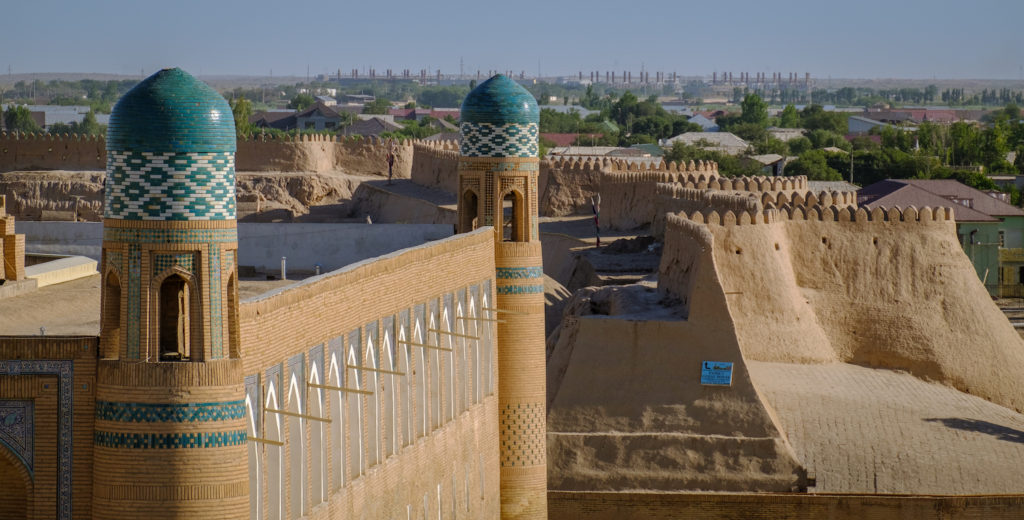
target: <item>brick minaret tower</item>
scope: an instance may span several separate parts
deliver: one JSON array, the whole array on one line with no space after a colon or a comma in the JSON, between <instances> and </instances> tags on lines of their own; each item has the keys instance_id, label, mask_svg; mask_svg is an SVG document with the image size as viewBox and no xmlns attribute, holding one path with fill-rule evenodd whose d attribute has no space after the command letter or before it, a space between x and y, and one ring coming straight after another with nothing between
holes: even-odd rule
<instances>
[{"instance_id":1,"label":"brick minaret tower","mask_svg":"<svg viewBox=\"0 0 1024 520\"><path fill-rule=\"evenodd\" d=\"M538 107L532 95L514 81L502 75L496 75L481 84L466 97L461 109L461 158L459 164L459 232L466 232L482 226L494 226L498 308L507 312L496 316L505 322L498 324L498 398L499 412L501 515L503 519L542 519L547 517L546 455L544 297L541 246L538 225Z\"/></svg>"},{"instance_id":2,"label":"brick minaret tower","mask_svg":"<svg viewBox=\"0 0 1024 520\"><path fill-rule=\"evenodd\" d=\"M162 69L121 97L111 115L107 141L107 170L103 221L101 355L97 375L94 447L93 519L177 518L200 519L244 518L248 516L248 481L243 378L238 335L234 159L236 142L232 111L218 92L179 69Z\"/></svg>"}]
</instances>

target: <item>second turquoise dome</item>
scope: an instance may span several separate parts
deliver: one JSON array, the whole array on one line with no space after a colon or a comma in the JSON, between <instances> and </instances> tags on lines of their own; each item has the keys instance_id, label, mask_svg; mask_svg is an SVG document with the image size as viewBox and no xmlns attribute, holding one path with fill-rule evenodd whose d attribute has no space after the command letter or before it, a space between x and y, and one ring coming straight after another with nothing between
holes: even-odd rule
<instances>
[{"instance_id":1,"label":"second turquoise dome","mask_svg":"<svg viewBox=\"0 0 1024 520\"><path fill-rule=\"evenodd\" d=\"M167 152L190 153L231 152L236 150L235 126L232 111L226 100L212 88L179 68L172 68L159 71L137 85L124 95L113 108L109 123L107 143L107 151Z\"/></svg>"},{"instance_id":2,"label":"second turquoise dome","mask_svg":"<svg viewBox=\"0 0 1024 520\"><path fill-rule=\"evenodd\" d=\"M535 99L524 87L504 75L498 74L482 83L469 93L462 104L460 118L461 122L468 123L489 123L494 125L539 123L539 109Z\"/></svg>"}]
</instances>

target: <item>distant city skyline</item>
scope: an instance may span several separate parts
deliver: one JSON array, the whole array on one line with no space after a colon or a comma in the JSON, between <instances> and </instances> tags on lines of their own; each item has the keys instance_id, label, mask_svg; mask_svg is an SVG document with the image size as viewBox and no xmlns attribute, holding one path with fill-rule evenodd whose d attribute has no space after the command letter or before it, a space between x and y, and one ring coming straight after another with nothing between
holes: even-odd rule
<instances>
[{"instance_id":1,"label":"distant city skyline","mask_svg":"<svg viewBox=\"0 0 1024 520\"><path fill-rule=\"evenodd\" d=\"M616 70L676 72L685 76L708 75L715 71L813 74L813 78L1024 79L1024 34L1018 22L1024 18L1024 3L988 0L967 4L945 0L902 2L872 0L825 6L819 1L693 3L660 0L605 8L595 3L522 0L517 5L521 13L497 13L497 4L459 0L440 3L430 10L425 3L400 0L390 3L318 4L307 7L263 0L217 2L189 0L154 3L109 0L100 6L87 2L39 0L5 6L6 28L0 34L0 73L78 73L149 74L160 68L178 66L198 75L304 76L374 68L382 75L385 70L455 74L462 69L468 75L494 70L549 76Z\"/></svg>"}]
</instances>

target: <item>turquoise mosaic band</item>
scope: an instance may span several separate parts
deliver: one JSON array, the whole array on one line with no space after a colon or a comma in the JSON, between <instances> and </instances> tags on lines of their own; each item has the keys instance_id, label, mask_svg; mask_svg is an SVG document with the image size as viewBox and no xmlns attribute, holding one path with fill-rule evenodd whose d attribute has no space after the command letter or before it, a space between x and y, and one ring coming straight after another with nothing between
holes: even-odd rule
<instances>
[{"instance_id":1,"label":"turquoise mosaic band","mask_svg":"<svg viewBox=\"0 0 1024 520\"><path fill-rule=\"evenodd\" d=\"M174 422L172 423L223 421L244 418L246 412L243 400L224 402L171 404L157 404L96 401L96 419L105 421L118 422Z\"/></svg>"},{"instance_id":2,"label":"turquoise mosaic band","mask_svg":"<svg viewBox=\"0 0 1024 520\"><path fill-rule=\"evenodd\" d=\"M188 221L201 220L224 220L236 218L234 157L233 152L194 153L109 151L108 159L104 211L104 218L128 220Z\"/></svg>"},{"instance_id":3,"label":"turquoise mosaic band","mask_svg":"<svg viewBox=\"0 0 1024 520\"><path fill-rule=\"evenodd\" d=\"M103 240L115 242L159 244L163 243L182 244L202 244L216 242L237 242L237 230L233 228L209 229L143 229L103 227Z\"/></svg>"},{"instance_id":4,"label":"turquoise mosaic band","mask_svg":"<svg viewBox=\"0 0 1024 520\"><path fill-rule=\"evenodd\" d=\"M460 150L461 156L472 157L515 157L526 158L537 157L539 152L538 141L538 125L534 123L511 123L498 125L489 123L473 123L463 122L460 127L462 136Z\"/></svg>"},{"instance_id":5,"label":"turquoise mosaic band","mask_svg":"<svg viewBox=\"0 0 1024 520\"><path fill-rule=\"evenodd\" d=\"M533 294L542 294L544 291L544 285L510 285L506 286L497 286L497 295L510 295Z\"/></svg>"},{"instance_id":6,"label":"turquoise mosaic band","mask_svg":"<svg viewBox=\"0 0 1024 520\"><path fill-rule=\"evenodd\" d=\"M543 278L543 267L498 267L496 270L496 277L499 279L515 279L538 278Z\"/></svg>"},{"instance_id":7,"label":"turquoise mosaic band","mask_svg":"<svg viewBox=\"0 0 1024 520\"><path fill-rule=\"evenodd\" d=\"M134 433L97 431L94 436L94 445L100 447L138 449L174 449L213 448L240 445L246 443L247 435L243 429L238 431L191 433Z\"/></svg>"}]
</instances>

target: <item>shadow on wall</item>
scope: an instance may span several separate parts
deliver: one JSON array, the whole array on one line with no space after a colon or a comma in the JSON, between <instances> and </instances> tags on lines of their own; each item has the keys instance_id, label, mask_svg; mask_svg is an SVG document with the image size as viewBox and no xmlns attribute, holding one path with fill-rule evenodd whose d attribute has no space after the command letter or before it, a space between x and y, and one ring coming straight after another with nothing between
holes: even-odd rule
<instances>
[{"instance_id":1,"label":"shadow on wall","mask_svg":"<svg viewBox=\"0 0 1024 520\"><path fill-rule=\"evenodd\" d=\"M1024 431L1011 428L982 420L958 418L930 418L924 420L925 422L940 423L948 428L965 431L981 433L993 436L1000 440L1024 444Z\"/></svg>"}]
</instances>

